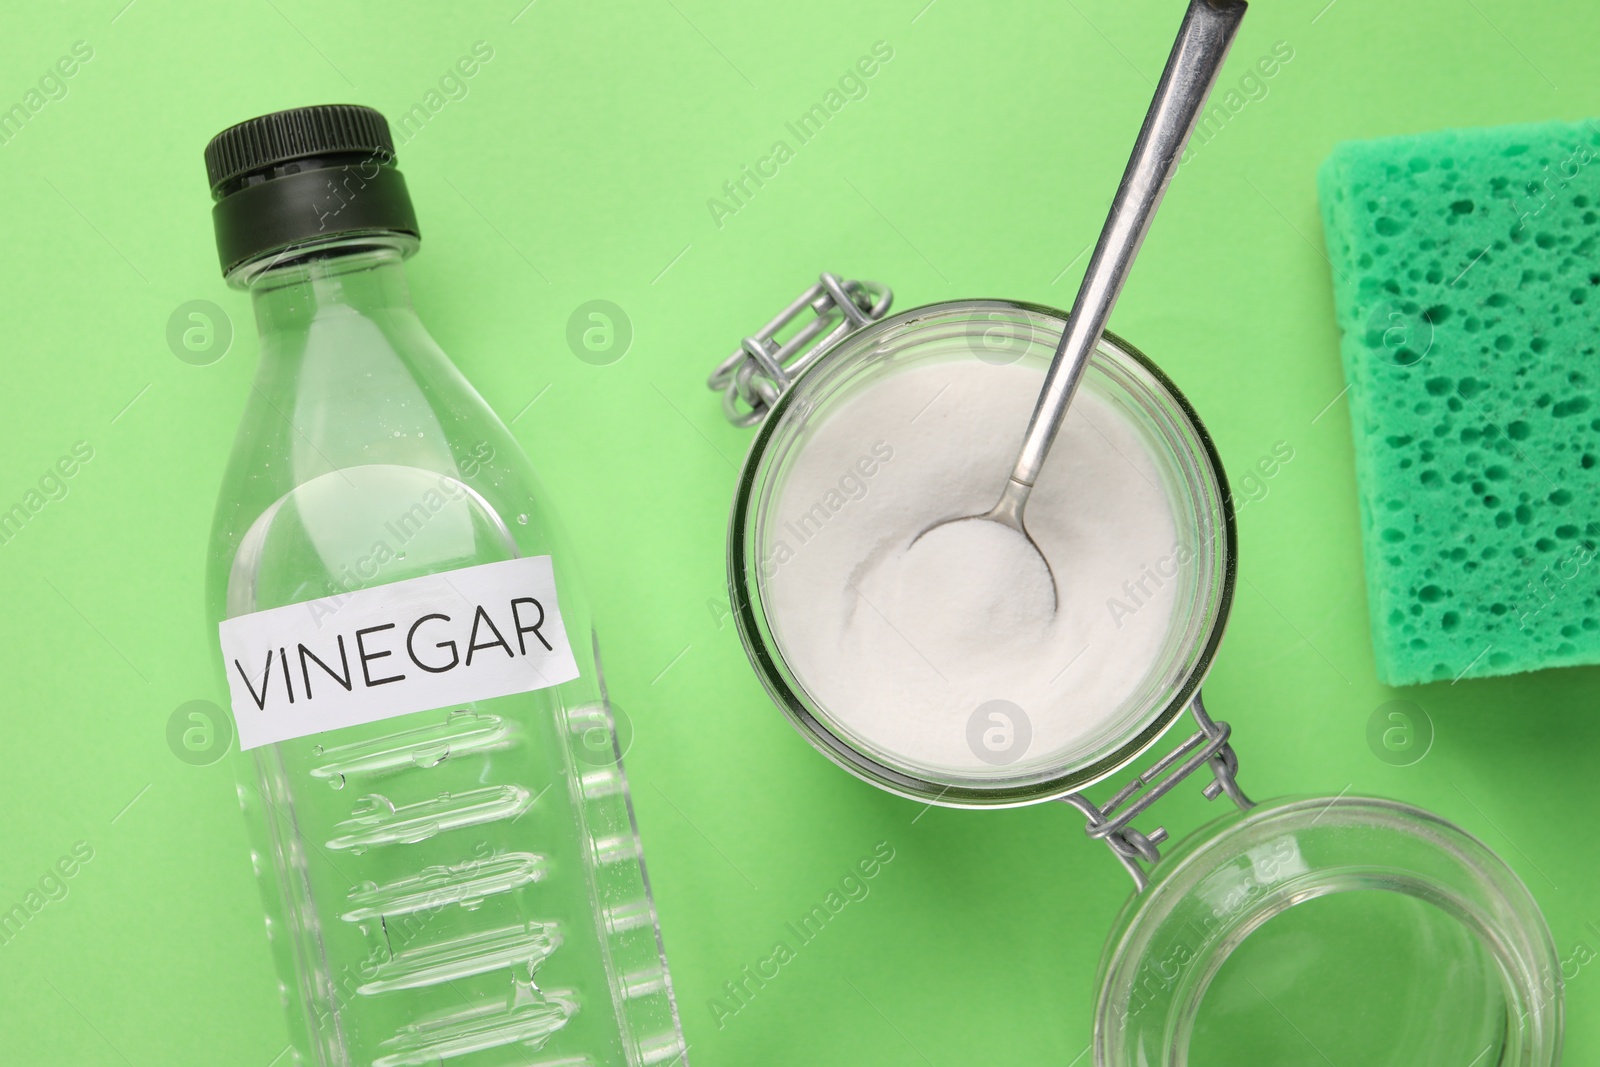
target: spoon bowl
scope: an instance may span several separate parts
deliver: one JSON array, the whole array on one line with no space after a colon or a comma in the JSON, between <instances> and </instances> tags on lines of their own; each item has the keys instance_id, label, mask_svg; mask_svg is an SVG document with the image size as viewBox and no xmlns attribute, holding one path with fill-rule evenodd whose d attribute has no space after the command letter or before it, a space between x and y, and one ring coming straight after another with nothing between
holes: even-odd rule
<instances>
[{"instance_id":1,"label":"spoon bowl","mask_svg":"<svg viewBox=\"0 0 1600 1067\"><path fill-rule=\"evenodd\" d=\"M1009 478L999 499L991 510L985 513L944 520L924 528L912 540L908 548L916 545L930 534L959 523L990 522L1005 527L1019 535L1048 576L1052 614L1059 607L1060 591L1048 559L1028 531L1024 519L1024 510L1030 495L1030 487Z\"/></svg>"}]
</instances>

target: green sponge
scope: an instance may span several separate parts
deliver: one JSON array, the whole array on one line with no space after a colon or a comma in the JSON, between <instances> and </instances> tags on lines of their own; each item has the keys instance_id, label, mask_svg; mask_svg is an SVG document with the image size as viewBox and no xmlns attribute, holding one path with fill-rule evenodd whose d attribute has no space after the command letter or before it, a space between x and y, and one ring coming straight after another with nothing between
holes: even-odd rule
<instances>
[{"instance_id":1,"label":"green sponge","mask_svg":"<svg viewBox=\"0 0 1600 1067\"><path fill-rule=\"evenodd\" d=\"M1354 437L1371 622L1379 676L1391 685L1600 663L1600 343L1600 120L1405 136L1339 145L1319 171L1318 186L1335 291Z\"/></svg>"}]
</instances>

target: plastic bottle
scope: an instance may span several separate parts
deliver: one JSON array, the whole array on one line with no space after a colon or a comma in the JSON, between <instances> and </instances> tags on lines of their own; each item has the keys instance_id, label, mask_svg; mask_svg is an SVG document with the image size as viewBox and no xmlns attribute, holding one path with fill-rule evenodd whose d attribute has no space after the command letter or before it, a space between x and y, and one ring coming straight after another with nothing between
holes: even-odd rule
<instances>
[{"instance_id":1,"label":"plastic bottle","mask_svg":"<svg viewBox=\"0 0 1600 1067\"><path fill-rule=\"evenodd\" d=\"M241 749L239 797L248 816L296 1062L321 1065L682 1065L684 1048L587 607L565 542L527 459L510 434L427 333L410 304L402 260L418 248L418 230L384 117L371 109L339 105L276 112L223 131L205 150L223 271L230 285L250 292L260 332L260 363L215 513L208 572L209 611L218 628Z\"/></svg>"}]
</instances>

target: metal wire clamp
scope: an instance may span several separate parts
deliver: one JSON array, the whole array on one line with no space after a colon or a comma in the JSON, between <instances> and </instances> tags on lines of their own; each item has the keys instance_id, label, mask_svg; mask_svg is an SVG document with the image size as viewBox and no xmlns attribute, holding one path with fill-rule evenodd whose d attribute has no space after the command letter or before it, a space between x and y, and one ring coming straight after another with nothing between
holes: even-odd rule
<instances>
[{"instance_id":1,"label":"metal wire clamp","mask_svg":"<svg viewBox=\"0 0 1600 1067\"><path fill-rule=\"evenodd\" d=\"M1237 784L1238 760L1229 742L1231 727L1225 722L1212 720L1205 711L1200 693L1196 692L1189 707L1199 730L1112 796L1102 809L1080 792L1061 798L1087 817L1086 835L1105 842L1130 874L1139 892L1149 885L1149 873L1141 863L1153 865L1160 859L1158 846L1168 838L1163 826L1145 834L1130 826L1131 822L1203 765L1209 765L1213 778L1201 791L1208 801L1225 794L1243 811L1255 806Z\"/></svg>"},{"instance_id":2,"label":"metal wire clamp","mask_svg":"<svg viewBox=\"0 0 1600 1067\"><path fill-rule=\"evenodd\" d=\"M754 335L744 339L738 349L718 366L708 381L709 388L723 393L723 408L729 422L744 428L760 421L796 377L843 337L884 316L894 298L890 288L875 282L848 280L824 272L817 281ZM781 343L776 337L809 307L816 317Z\"/></svg>"}]
</instances>

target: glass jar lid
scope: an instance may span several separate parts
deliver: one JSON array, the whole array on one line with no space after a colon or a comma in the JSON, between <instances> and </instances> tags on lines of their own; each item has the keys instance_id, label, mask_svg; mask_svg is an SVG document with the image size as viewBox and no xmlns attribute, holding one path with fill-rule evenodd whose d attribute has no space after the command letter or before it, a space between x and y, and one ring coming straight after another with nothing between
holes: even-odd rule
<instances>
[{"instance_id":1,"label":"glass jar lid","mask_svg":"<svg viewBox=\"0 0 1600 1067\"><path fill-rule=\"evenodd\" d=\"M1187 837L1154 867L1148 887L1130 899L1112 930L1102 961L1094 1033L1095 1063L1107 1067L1150 1067L1285 1063L1361 1064L1365 1067L1551 1067L1560 1057L1562 1010L1559 962L1548 929L1524 884L1486 845L1436 816L1395 801L1344 797L1275 800L1228 816Z\"/></svg>"}]
</instances>

